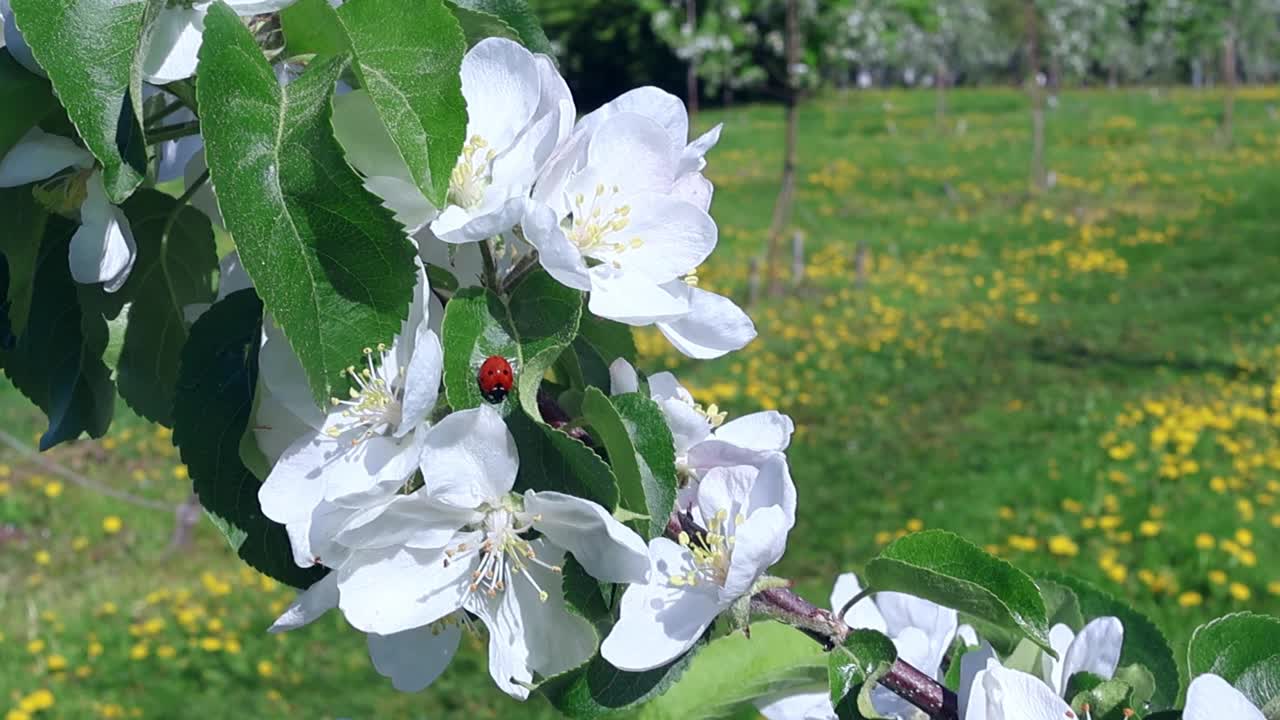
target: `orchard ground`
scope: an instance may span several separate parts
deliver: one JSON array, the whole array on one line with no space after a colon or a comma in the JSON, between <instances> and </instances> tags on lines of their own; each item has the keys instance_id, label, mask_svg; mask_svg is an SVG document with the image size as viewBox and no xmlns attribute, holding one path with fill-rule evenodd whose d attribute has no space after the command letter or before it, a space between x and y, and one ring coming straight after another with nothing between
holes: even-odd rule
<instances>
[{"instance_id":1,"label":"orchard ground","mask_svg":"<svg viewBox=\"0 0 1280 720\"><path fill-rule=\"evenodd\" d=\"M803 279L793 288L790 232L784 244L785 297L763 297L750 308L761 337L743 352L707 364L684 361L651 332L638 338L649 371L671 367L704 403L715 402L734 415L771 407L791 414L799 428L789 456L801 499L798 523L779 571L822 605L837 572L856 568L896 535L921 528L951 529L1033 572L1065 570L1087 578L1153 616L1179 649L1197 623L1234 610L1280 611L1280 195L1280 89L1245 89L1236 101L1234 144L1217 134L1223 99L1210 91L1067 91L1049 114L1047 164L1056 181L1047 193L1028 192L1029 120L1025 95L1014 90L953 92L942 127L935 123L933 93L861 93L827 96L802 107L795 229L804 237ZM213 528L201 519L187 548L169 550L175 512L190 486L165 430L141 423L122 406L109 437L57 449L47 457L97 483L160 504L157 510L77 485L15 451L0 449L0 709L10 719L62 717L551 717L542 701L516 706L493 687L484 669L483 644L473 639L436 687L420 695L400 695L373 672L361 637L334 615L303 631L273 637L263 631L293 593L239 565ZM702 284L748 300L751 257L763 253L782 155L783 117L775 106L703 113L698 124L727 123L722 143L710 158L721 247L700 273ZM40 415L7 385L0 396L4 429L31 446L42 427Z\"/></svg>"}]
</instances>

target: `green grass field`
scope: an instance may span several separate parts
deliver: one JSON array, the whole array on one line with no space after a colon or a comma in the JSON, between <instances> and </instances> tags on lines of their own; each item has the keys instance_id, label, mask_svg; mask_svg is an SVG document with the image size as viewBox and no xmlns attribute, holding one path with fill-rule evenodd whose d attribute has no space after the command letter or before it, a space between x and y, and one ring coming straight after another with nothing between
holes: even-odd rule
<instances>
[{"instance_id":1,"label":"green grass field","mask_svg":"<svg viewBox=\"0 0 1280 720\"><path fill-rule=\"evenodd\" d=\"M803 107L795 229L804 235L804 277L792 288L788 238L786 297L763 298L750 308L761 337L742 353L696 366L676 356L652 333L639 338L650 369L674 368L700 398L737 414L774 407L793 415L799 428L790 456L802 506L781 570L815 601L824 603L835 573L856 567L899 533L926 527L951 529L1033 571L1064 570L1083 576L1152 615L1178 645L1203 620L1241 608L1280 614L1280 491L1280 90L1242 91L1232 145L1217 137L1221 97L1188 91L1068 92L1049 115L1047 164L1056 182L1046 193L1028 193L1029 120L1024 96L1012 90L954 92L944 128L935 125L932 93L864 93L825 97ZM496 691L484 673L482 644L474 639L437 686L417 696L398 695L370 668L361 638L337 617L284 637L262 632L293 594L239 566L214 529L202 520L189 547L169 550L175 512L190 487L167 436L121 409L110 436L48 453L59 466L159 507L144 506L80 486L16 451L0 448L0 712L22 718L418 717L423 718L551 717L543 702L517 707ZM726 123L722 144L710 157L721 248L700 273L703 284L747 301L751 258L763 252L782 154L782 113L775 107L750 107L703 114L698 124ZM1 427L28 446L42 428L40 416L7 386L0 394Z\"/></svg>"}]
</instances>

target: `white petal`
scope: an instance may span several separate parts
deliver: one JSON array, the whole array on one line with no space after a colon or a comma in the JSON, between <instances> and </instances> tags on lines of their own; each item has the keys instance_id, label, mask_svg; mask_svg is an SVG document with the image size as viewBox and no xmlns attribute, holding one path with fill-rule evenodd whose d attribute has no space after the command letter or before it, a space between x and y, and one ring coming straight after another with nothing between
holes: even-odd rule
<instances>
[{"instance_id":1,"label":"white petal","mask_svg":"<svg viewBox=\"0 0 1280 720\"><path fill-rule=\"evenodd\" d=\"M930 666L932 653L928 636L920 628L907 628L892 637L898 657L930 677L936 677L938 669L936 665ZM871 701L874 708L882 715L892 718L904 717L908 718L914 716L914 706L886 688L877 686L871 690Z\"/></svg>"},{"instance_id":2,"label":"white petal","mask_svg":"<svg viewBox=\"0 0 1280 720\"><path fill-rule=\"evenodd\" d=\"M241 16L248 16L271 13L284 9L293 4L297 0L225 0L227 4Z\"/></svg>"},{"instance_id":3,"label":"white petal","mask_svg":"<svg viewBox=\"0 0 1280 720\"><path fill-rule=\"evenodd\" d=\"M884 619L872 598L867 597L852 606L843 618L850 627L871 629L885 633L888 629ZM837 577L830 599L832 610L838 612L863 590L855 574L845 573Z\"/></svg>"},{"instance_id":4,"label":"white petal","mask_svg":"<svg viewBox=\"0 0 1280 720\"><path fill-rule=\"evenodd\" d=\"M1063 699L1059 697L1050 687L1034 676L1021 672L997 666L988 668L983 679L984 688L987 696L987 717L991 720L1063 720L1074 717L1074 713Z\"/></svg>"},{"instance_id":5,"label":"white petal","mask_svg":"<svg viewBox=\"0 0 1280 720\"><path fill-rule=\"evenodd\" d=\"M398 177L384 176L367 176L364 181L364 187L383 200L383 206L394 212L395 220L407 229L410 234L416 232L428 224L438 215L438 211L414 184Z\"/></svg>"},{"instance_id":6,"label":"white petal","mask_svg":"<svg viewBox=\"0 0 1280 720\"><path fill-rule=\"evenodd\" d=\"M705 156L719 141L723 126L722 122L687 145L682 151L678 169L678 175L695 174L705 167Z\"/></svg>"},{"instance_id":7,"label":"white petal","mask_svg":"<svg viewBox=\"0 0 1280 720\"><path fill-rule=\"evenodd\" d=\"M1188 688L1185 708L1182 714L1183 720L1265 720L1264 714L1249 699L1219 676L1214 674L1204 674L1193 679Z\"/></svg>"},{"instance_id":8,"label":"white petal","mask_svg":"<svg viewBox=\"0 0 1280 720\"><path fill-rule=\"evenodd\" d=\"M534 200L524 204L524 213L521 223L526 239L539 251L539 262L557 281L571 288L586 291L591 289L591 281L586 264L581 253L565 234L554 211L548 206Z\"/></svg>"},{"instance_id":9,"label":"white petal","mask_svg":"<svg viewBox=\"0 0 1280 720\"><path fill-rule=\"evenodd\" d=\"M625 358L618 358L611 363L609 369L611 381L611 395L617 395L639 391L639 382L638 375L634 367Z\"/></svg>"},{"instance_id":10,"label":"white petal","mask_svg":"<svg viewBox=\"0 0 1280 720\"><path fill-rule=\"evenodd\" d=\"M676 378L672 373L663 371L652 375L648 379L651 396L655 401L670 399L678 399L691 405L693 401L692 395Z\"/></svg>"},{"instance_id":11,"label":"white petal","mask_svg":"<svg viewBox=\"0 0 1280 720\"><path fill-rule=\"evenodd\" d=\"M363 90L356 90L333 98L332 123L335 137L343 147L348 161L356 170L367 177L382 177L399 179L413 186L412 176L398 149L385 127L368 93Z\"/></svg>"},{"instance_id":12,"label":"white petal","mask_svg":"<svg viewBox=\"0 0 1280 720\"><path fill-rule=\"evenodd\" d=\"M136 245L127 219L121 210L106 203L105 192L101 199L105 215L98 216L86 206L96 202L94 186L102 186L101 174L95 173L89 184L89 195L82 210L82 223L71 239L69 251L69 261L71 273L76 282L83 284L102 283L105 291L109 293L119 290L127 279L136 259Z\"/></svg>"},{"instance_id":13,"label":"white petal","mask_svg":"<svg viewBox=\"0 0 1280 720\"><path fill-rule=\"evenodd\" d=\"M986 696L983 680L986 668L990 665L996 663L994 649L986 642L977 650L961 655L960 680L958 691L958 708L963 720L986 720Z\"/></svg>"},{"instance_id":14,"label":"white petal","mask_svg":"<svg viewBox=\"0 0 1280 720\"><path fill-rule=\"evenodd\" d=\"M29 71L42 77L47 77L47 74L37 62L30 48L18 27L13 12L4 12L3 42L0 42L0 47L5 47L13 58Z\"/></svg>"},{"instance_id":15,"label":"white petal","mask_svg":"<svg viewBox=\"0 0 1280 720\"><path fill-rule=\"evenodd\" d=\"M611 319L635 326L649 325L661 320L670 320L686 315L690 307L686 298L672 293L648 279L637 274L620 272L605 265L600 265L591 270L591 292L587 308L596 316Z\"/></svg>"},{"instance_id":16,"label":"white petal","mask_svg":"<svg viewBox=\"0 0 1280 720\"><path fill-rule=\"evenodd\" d=\"M479 615L490 630L489 654L491 675L499 687L514 697L522 700L528 698L528 689L519 683L530 683L534 671L545 677L554 676L584 664L596 650L597 636L590 623L578 615L569 611L560 588L560 577L545 568L530 563L527 569L533 580L522 576L514 577L505 592L499 593L498 598L481 603L474 602L484 595L474 594L467 607ZM563 557L543 540L531 542L534 553L549 563L558 563ZM534 582L546 592L542 596L534 586Z\"/></svg>"},{"instance_id":17,"label":"white petal","mask_svg":"<svg viewBox=\"0 0 1280 720\"><path fill-rule=\"evenodd\" d=\"M662 127L672 146L678 150L683 150L688 137L688 114L683 102L677 96L653 86L644 86L627 92L607 104L605 108L607 113L636 113L651 119Z\"/></svg>"},{"instance_id":18,"label":"white petal","mask_svg":"<svg viewBox=\"0 0 1280 720\"><path fill-rule=\"evenodd\" d=\"M1100 617L1089 622L1075 638L1064 656L1060 688L1064 690L1073 675L1079 672L1087 672L1106 680L1113 676L1118 665L1124 634L1122 625L1119 619L1114 617Z\"/></svg>"},{"instance_id":19,"label":"white petal","mask_svg":"<svg viewBox=\"0 0 1280 720\"><path fill-rule=\"evenodd\" d=\"M708 257L716 245L718 232L715 222L705 211L686 202L654 193L642 193L628 198L630 223L617 235L629 239L638 239L641 244L618 251L609 250L591 254L604 262L619 264L624 272L642 274L653 282L661 284L679 278L692 271Z\"/></svg>"},{"instance_id":20,"label":"white petal","mask_svg":"<svg viewBox=\"0 0 1280 720\"><path fill-rule=\"evenodd\" d=\"M757 709L767 720L836 720L835 711L831 704L829 691L824 689L819 691L794 693L764 697L753 702Z\"/></svg>"},{"instance_id":21,"label":"white petal","mask_svg":"<svg viewBox=\"0 0 1280 720\"><path fill-rule=\"evenodd\" d=\"M506 495L513 487L518 467L518 456L515 442L499 414L489 406L482 406L452 413L427 432L420 464L426 490L433 499L461 508L474 508L486 501Z\"/></svg>"},{"instance_id":22,"label":"white petal","mask_svg":"<svg viewBox=\"0 0 1280 720\"><path fill-rule=\"evenodd\" d=\"M384 436L374 436L359 442L354 442L345 435L335 439L322 432L317 438L317 442L328 448L319 467L310 475L323 484L325 500L334 501L345 496L367 492L382 482L403 482L416 471L417 447L409 438L396 439Z\"/></svg>"},{"instance_id":23,"label":"white petal","mask_svg":"<svg viewBox=\"0 0 1280 720\"><path fill-rule=\"evenodd\" d=\"M276 633L294 629L310 623L338 605L337 572L331 572L305 590L300 592L295 600L269 628L269 632Z\"/></svg>"},{"instance_id":24,"label":"white petal","mask_svg":"<svg viewBox=\"0 0 1280 720\"><path fill-rule=\"evenodd\" d=\"M1057 657L1050 657L1047 653L1041 655L1043 676L1060 694L1065 688L1062 672L1064 667L1063 663L1066 653L1075 637L1074 631L1064 624L1056 624L1050 629L1049 636L1050 645Z\"/></svg>"},{"instance_id":25,"label":"white petal","mask_svg":"<svg viewBox=\"0 0 1280 720\"><path fill-rule=\"evenodd\" d=\"M644 192L669 193L675 180L675 171L678 157L664 129L651 119L634 113L622 113L605 120L592 138L588 150L588 167L594 167L606 180L606 185L617 185L628 195Z\"/></svg>"},{"instance_id":26,"label":"white petal","mask_svg":"<svg viewBox=\"0 0 1280 720\"><path fill-rule=\"evenodd\" d=\"M665 538L655 538L649 542L650 578L648 584L632 584L625 590L621 603L621 617L599 649L603 658L617 668L632 671L642 671L659 667L673 660L692 647L722 609L714 586L675 587L668 578L686 574L693 569L692 556L677 544Z\"/></svg>"},{"instance_id":27,"label":"white petal","mask_svg":"<svg viewBox=\"0 0 1280 720\"><path fill-rule=\"evenodd\" d=\"M253 422L254 440L270 465L275 465L281 456L299 439L312 437L316 429L300 419L281 402L277 396L269 392L264 384L260 374L255 395L255 408Z\"/></svg>"},{"instance_id":28,"label":"white petal","mask_svg":"<svg viewBox=\"0 0 1280 720\"><path fill-rule=\"evenodd\" d=\"M300 362L280 328L268 314L263 320L263 342L259 352L259 377L271 395L301 420L317 430L325 426L326 414L315 402Z\"/></svg>"},{"instance_id":29,"label":"white petal","mask_svg":"<svg viewBox=\"0 0 1280 720\"><path fill-rule=\"evenodd\" d=\"M187 7L167 7L157 15L141 65L143 76L146 80L155 84L163 84L188 78L195 74L198 62L198 54L201 46L206 10L203 6Z\"/></svg>"},{"instance_id":30,"label":"white petal","mask_svg":"<svg viewBox=\"0 0 1280 720\"><path fill-rule=\"evenodd\" d=\"M446 564L444 550L427 551L393 547L354 553L338 571L339 605L349 623L361 631L390 634L430 624L460 609L475 564L471 562L457 562ZM458 535L459 542L472 542L479 538L479 533Z\"/></svg>"},{"instance_id":31,"label":"white petal","mask_svg":"<svg viewBox=\"0 0 1280 720\"><path fill-rule=\"evenodd\" d=\"M645 581L649 570L649 562L644 541L640 536L617 520L598 504L569 495L555 492L537 492L530 490L525 493L525 511L535 516L534 527L553 543L574 556L587 572L598 580L617 583L637 583Z\"/></svg>"},{"instance_id":32,"label":"white petal","mask_svg":"<svg viewBox=\"0 0 1280 720\"><path fill-rule=\"evenodd\" d=\"M186 168L194 156L203 149L203 141L200 135L192 135L160 143L156 149L158 164L156 174L156 183L162 183L184 177ZM183 107L172 113L166 120L166 123L178 123L196 121L196 116L189 108ZM175 96L147 85L144 90L144 97L148 95L158 96L166 103L176 101Z\"/></svg>"},{"instance_id":33,"label":"white petal","mask_svg":"<svg viewBox=\"0 0 1280 720\"><path fill-rule=\"evenodd\" d=\"M720 596L723 604L747 595L766 570L780 559L785 551L787 533L793 521L787 517L782 508L774 506L758 510L750 515L745 523L737 527L729 570Z\"/></svg>"},{"instance_id":34,"label":"white petal","mask_svg":"<svg viewBox=\"0 0 1280 720\"><path fill-rule=\"evenodd\" d=\"M703 174L694 172L680 176L675 182L671 191L671 196L698 208L704 212L709 210L714 194L714 186Z\"/></svg>"},{"instance_id":35,"label":"white petal","mask_svg":"<svg viewBox=\"0 0 1280 720\"><path fill-rule=\"evenodd\" d=\"M407 495L394 495L390 501L362 509L352 515L336 535L335 542L354 549L373 549L402 545L417 549L443 549L462 527L476 520L474 513L432 504L420 492Z\"/></svg>"},{"instance_id":36,"label":"white petal","mask_svg":"<svg viewBox=\"0 0 1280 720\"><path fill-rule=\"evenodd\" d=\"M16 187L45 179L68 167L88 167L93 163L92 155L69 138L46 133L34 126L0 159L0 187Z\"/></svg>"},{"instance_id":37,"label":"white petal","mask_svg":"<svg viewBox=\"0 0 1280 720\"><path fill-rule=\"evenodd\" d=\"M283 453L260 488L258 495L260 506L264 515L277 522L286 524L308 517L324 496L324 485L316 476L316 468L325 459L326 447L309 435L299 439Z\"/></svg>"},{"instance_id":38,"label":"white petal","mask_svg":"<svg viewBox=\"0 0 1280 720\"><path fill-rule=\"evenodd\" d=\"M705 416L695 410L688 402L675 398L658 400L673 436L677 456L681 455L710 436L712 430L709 422ZM650 377L650 387L652 391L654 381L660 374Z\"/></svg>"},{"instance_id":39,"label":"white petal","mask_svg":"<svg viewBox=\"0 0 1280 720\"><path fill-rule=\"evenodd\" d=\"M458 244L483 241L506 232L521 221L525 206L524 198L514 188L491 185L485 193L485 199L479 207L472 209L465 209L457 205L450 205L431 221L429 226L433 234L445 242Z\"/></svg>"},{"instance_id":40,"label":"white petal","mask_svg":"<svg viewBox=\"0 0 1280 720\"><path fill-rule=\"evenodd\" d=\"M501 38L487 38L474 46L464 57L461 68L462 91L467 105L468 119L467 137L480 136L497 153L507 149L521 130L529 123L539 103L540 83L538 69L532 53L516 42Z\"/></svg>"},{"instance_id":41,"label":"white petal","mask_svg":"<svg viewBox=\"0 0 1280 720\"><path fill-rule=\"evenodd\" d=\"M684 316L659 322L658 327L677 350L689 357L697 359L712 359L741 348L751 342L757 334L754 324L749 317L728 298L696 288L690 288L689 299L689 312ZM683 283L677 280L670 284Z\"/></svg>"},{"instance_id":42,"label":"white petal","mask_svg":"<svg viewBox=\"0 0 1280 720\"><path fill-rule=\"evenodd\" d=\"M402 419L396 434L402 436L407 433L416 430L422 425L437 402L442 374L443 352L438 336L424 322L417 330L413 355L406 370L404 395L402 402Z\"/></svg>"},{"instance_id":43,"label":"white petal","mask_svg":"<svg viewBox=\"0 0 1280 720\"><path fill-rule=\"evenodd\" d=\"M433 683L446 669L456 653L461 636L460 626L454 622L448 622L441 627L425 626L387 635L368 634L368 650L374 666L380 674L391 679L394 688L403 692L418 692Z\"/></svg>"},{"instance_id":44,"label":"white petal","mask_svg":"<svg viewBox=\"0 0 1280 720\"><path fill-rule=\"evenodd\" d=\"M930 676L935 675L954 637L958 622L956 610L941 606L936 603L903 593L883 592L875 595L875 602L885 619L891 636L896 636L911 628L922 631L928 642L928 653L917 658L917 662L913 662L921 671Z\"/></svg>"},{"instance_id":45,"label":"white petal","mask_svg":"<svg viewBox=\"0 0 1280 720\"><path fill-rule=\"evenodd\" d=\"M784 451L788 446L794 430L794 423L789 417L779 412L770 410L748 414L728 422L714 431L714 437L742 448L765 451Z\"/></svg>"}]
</instances>

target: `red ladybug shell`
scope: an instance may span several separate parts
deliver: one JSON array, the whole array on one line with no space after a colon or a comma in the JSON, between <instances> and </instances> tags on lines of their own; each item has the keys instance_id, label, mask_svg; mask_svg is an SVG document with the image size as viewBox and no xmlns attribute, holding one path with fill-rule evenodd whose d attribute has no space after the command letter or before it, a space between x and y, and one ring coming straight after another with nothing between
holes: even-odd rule
<instances>
[{"instance_id":1,"label":"red ladybug shell","mask_svg":"<svg viewBox=\"0 0 1280 720\"><path fill-rule=\"evenodd\" d=\"M495 355L487 358L480 367L477 380L481 394L487 401L493 404L501 403L513 387L514 377L511 365L504 357Z\"/></svg>"}]
</instances>

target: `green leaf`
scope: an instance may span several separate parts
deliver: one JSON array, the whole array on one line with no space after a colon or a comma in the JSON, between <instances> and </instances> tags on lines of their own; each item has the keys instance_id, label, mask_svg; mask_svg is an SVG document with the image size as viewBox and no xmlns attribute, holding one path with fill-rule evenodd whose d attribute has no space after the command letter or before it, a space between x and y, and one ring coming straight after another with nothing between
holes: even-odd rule
<instances>
[{"instance_id":1,"label":"green leaf","mask_svg":"<svg viewBox=\"0 0 1280 720\"><path fill-rule=\"evenodd\" d=\"M5 110L0 116L0 159L31 129L59 105L48 81L28 71L13 59L5 49L0 48L0 104Z\"/></svg>"},{"instance_id":2,"label":"green leaf","mask_svg":"<svg viewBox=\"0 0 1280 720\"><path fill-rule=\"evenodd\" d=\"M558 711L575 720L591 720L634 707L662 694L685 672L696 653L692 651L664 666L643 672L630 672L617 669L597 654L585 666L549 680L539 686L539 690Z\"/></svg>"},{"instance_id":3,"label":"green leaf","mask_svg":"<svg viewBox=\"0 0 1280 720\"><path fill-rule=\"evenodd\" d=\"M459 283L456 277L447 269L436 265L428 264L425 267L430 286L433 290L437 290L452 293L456 292L459 287Z\"/></svg>"},{"instance_id":4,"label":"green leaf","mask_svg":"<svg viewBox=\"0 0 1280 720\"><path fill-rule=\"evenodd\" d=\"M133 136L138 132L138 121L131 106L127 103L142 26L145 3L141 0L12 0L12 9L37 61L47 73L58 97L88 148L103 166L105 188L112 203L122 203L143 180L146 152Z\"/></svg>"},{"instance_id":5,"label":"green leaf","mask_svg":"<svg viewBox=\"0 0 1280 720\"><path fill-rule=\"evenodd\" d=\"M298 568L284 527L263 516L258 500L260 483L240 459L240 441L249 422L257 377L257 355L261 334L262 304L251 289L238 291L217 302L194 323L182 354L174 413L173 439L188 470L201 504L242 560L263 573L293 587L306 588L328 572L323 567Z\"/></svg>"},{"instance_id":6,"label":"green leaf","mask_svg":"<svg viewBox=\"0 0 1280 720\"><path fill-rule=\"evenodd\" d=\"M82 432L100 438L109 427L114 409L114 389L103 356L108 340L106 323L100 314L85 310L79 287L71 277L68 262L69 243L77 226L59 217L50 217L35 265L30 315L26 330L13 348L0 354L6 375L23 394L45 412L50 424L38 443L42 452L59 443L77 438Z\"/></svg>"},{"instance_id":7,"label":"green leaf","mask_svg":"<svg viewBox=\"0 0 1280 720\"><path fill-rule=\"evenodd\" d=\"M331 129L331 96L344 62L339 58L312 64L302 76L283 88L240 18L225 5L214 4L206 19L198 88L208 163L224 216L245 267L265 305L282 329L303 366L315 400L322 405L344 387L343 369L362 358L362 348L391 342L406 315L415 284L414 249L400 226L349 167Z\"/></svg>"},{"instance_id":8,"label":"green leaf","mask_svg":"<svg viewBox=\"0 0 1280 720\"><path fill-rule=\"evenodd\" d=\"M560 430L529 418L526 414L515 412L507 416L507 424L519 448L520 462L515 487L516 492L531 490L561 492L594 501L611 512L618 506L619 492L617 482L609 466L593 451L577 439Z\"/></svg>"},{"instance_id":9,"label":"green leaf","mask_svg":"<svg viewBox=\"0 0 1280 720\"><path fill-rule=\"evenodd\" d=\"M1280 618L1245 612L1241 612L1219 618L1199 627L1194 631L1188 647L1188 667L1191 678L1207 673L1217 674L1240 690L1257 707L1280 706Z\"/></svg>"},{"instance_id":10,"label":"green leaf","mask_svg":"<svg viewBox=\"0 0 1280 720\"><path fill-rule=\"evenodd\" d=\"M526 0L451 0L451 4L460 9L474 13L483 13L499 19L516 33L520 41L531 51L551 55L553 49L535 14Z\"/></svg>"},{"instance_id":11,"label":"green leaf","mask_svg":"<svg viewBox=\"0 0 1280 720\"><path fill-rule=\"evenodd\" d=\"M1039 590L1030 577L1007 562L991 555L953 533L939 530L930 530L905 536L886 547L865 567L868 585L878 591L896 591L917 596L1011 629L1016 629L1050 653L1045 606Z\"/></svg>"},{"instance_id":12,"label":"green leaf","mask_svg":"<svg viewBox=\"0 0 1280 720\"><path fill-rule=\"evenodd\" d=\"M897 658L897 652L892 640L878 631L866 629L854 629L843 644L833 649L828 657L828 682L831 701L841 720L860 720L865 717L879 717L870 706L868 694L876 679L889 669Z\"/></svg>"},{"instance_id":13,"label":"green leaf","mask_svg":"<svg viewBox=\"0 0 1280 720\"><path fill-rule=\"evenodd\" d=\"M463 32L468 47L473 46L480 41L490 37L500 37L519 42L520 38L518 32L504 21L496 16L459 7L456 3L447 1L446 3L456 17Z\"/></svg>"},{"instance_id":14,"label":"green leaf","mask_svg":"<svg viewBox=\"0 0 1280 720\"><path fill-rule=\"evenodd\" d=\"M340 55L350 51L350 46L335 9L330 4L328 0L300 0L281 11L280 17L289 56L308 55Z\"/></svg>"},{"instance_id":15,"label":"green leaf","mask_svg":"<svg viewBox=\"0 0 1280 720\"><path fill-rule=\"evenodd\" d=\"M602 637L608 632L613 620L601 583L589 574L573 556L568 555L563 564L562 587L566 602L570 609L593 624Z\"/></svg>"},{"instance_id":16,"label":"green leaf","mask_svg":"<svg viewBox=\"0 0 1280 720\"><path fill-rule=\"evenodd\" d=\"M689 668L675 684L639 710L636 720L686 720L690 718L722 718L757 699L782 691L821 690L827 681L827 657L818 644L789 626L770 621L753 623L749 637L736 633L716 639L700 650Z\"/></svg>"},{"instance_id":17,"label":"green leaf","mask_svg":"<svg viewBox=\"0 0 1280 720\"><path fill-rule=\"evenodd\" d=\"M152 190L141 190L122 205L137 244L137 260L126 283L118 292L132 301L117 372L117 384L122 397L139 415L170 427L180 358L187 334L184 312L187 305L213 302L213 276L219 266L211 223L204 214L162 193Z\"/></svg>"},{"instance_id":18,"label":"green leaf","mask_svg":"<svg viewBox=\"0 0 1280 720\"><path fill-rule=\"evenodd\" d=\"M31 309L37 260L48 221L48 213L35 197L31 185L11 188L0 188L0 217L5 217L6 231L0 234L0 252L8 262L9 282L6 298L9 304L7 313L11 331L14 335L23 335Z\"/></svg>"},{"instance_id":19,"label":"green leaf","mask_svg":"<svg viewBox=\"0 0 1280 720\"><path fill-rule=\"evenodd\" d=\"M621 357L634 365L637 361L638 352L634 340L634 336L630 326L586 313L580 324L580 335L583 340L596 349L607 366L617 359Z\"/></svg>"},{"instance_id":20,"label":"green leaf","mask_svg":"<svg viewBox=\"0 0 1280 720\"><path fill-rule=\"evenodd\" d=\"M452 173L466 138L467 108L462 95L460 69L466 45L460 24L441 0L346 0L337 13L355 57L353 66L418 188L436 207L445 207Z\"/></svg>"},{"instance_id":21,"label":"green leaf","mask_svg":"<svg viewBox=\"0 0 1280 720\"><path fill-rule=\"evenodd\" d=\"M1059 624L1064 624L1076 632L1082 630L1086 622L1080 607L1080 602L1074 591L1069 588L1050 579L1037 577L1036 581L1040 589L1046 605L1048 623L1050 627Z\"/></svg>"},{"instance_id":22,"label":"green leaf","mask_svg":"<svg viewBox=\"0 0 1280 720\"><path fill-rule=\"evenodd\" d=\"M575 336L582 305L581 293L559 284L543 271L530 273L513 292L509 305L491 291L479 288L463 288L448 302L442 327L442 344L445 352L444 381L448 402L455 410L471 408L487 402L481 394L477 382L478 369L488 356L499 355L512 362L517 375L516 398L508 397L495 408L509 415L518 402L532 418L541 418L537 404L537 391L544 375Z\"/></svg>"},{"instance_id":23,"label":"green leaf","mask_svg":"<svg viewBox=\"0 0 1280 720\"><path fill-rule=\"evenodd\" d=\"M1134 700L1134 688L1124 681L1116 679L1104 680L1089 673L1078 673L1071 678L1065 693L1071 707L1079 712L1087 704L1090 709L1090 715L1093 720L1129 720L1124 711L1143 707Z\"/></svg>"},{"instance_id":24,"label":"green leaf","mask_svg":"<svg viewBox=\"0 0 1280 720\"><path fill-rule=\"evenodd\" d=\"M1137 664L1147 668L1155 678L1156 686L1151 701L1151 708L1159 710L1173 707L1182 689L1179 666L1162 632L1149 618L1089 583L1077 578L1056 573L1041 576L1051 583L1070 589L1076 596L1080 611L1085 620L1109 616L1118 617L1124 628L1124 640L1119 661L1122 666Z\"/></svg>"},{"instance_id":25,"label":"green leaf","mask_svg":"<svg viewBox=\"0 0 1280 720\"><path fill-rule=\"evenodd\" d=\"M594 429L593 437L602 442L607 452L619 486L619 501L622 508L648 517L641 529L646 539L663 535L677 494L677 480L673 437L661 409L652 400L635 392L608 398L597 387L587 387L584 393L582 407L585 419Z\"/></svg>"}]
</instances>

